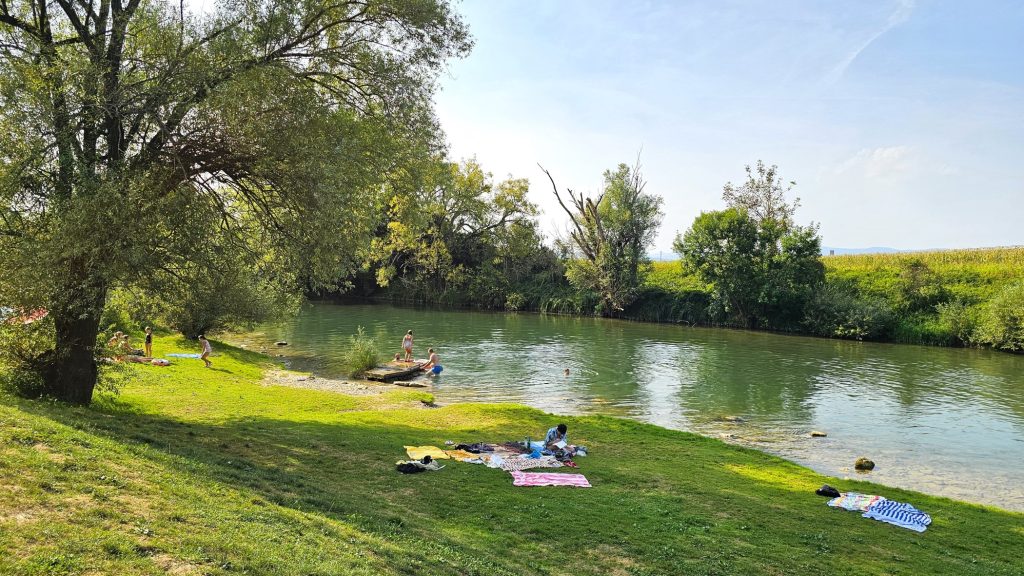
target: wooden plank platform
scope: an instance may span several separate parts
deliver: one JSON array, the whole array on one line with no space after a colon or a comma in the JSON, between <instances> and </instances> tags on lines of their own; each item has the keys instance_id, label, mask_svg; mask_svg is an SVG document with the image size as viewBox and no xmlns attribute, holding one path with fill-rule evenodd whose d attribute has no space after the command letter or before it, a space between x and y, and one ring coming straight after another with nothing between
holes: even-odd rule
<instances>
[{"instance_id":1,"label":"wooden plank platform","mask_svg":"<svg viewBox=\"0 0 1024 576\"><path fill-rule=\"evenodd\" d=\"M369 380L388 382L402 378L406 378L415 375L422 374L420 367L424 361L415 361L410 363L390 361L367 371L364 376Z\"/></svg>"}]
</instances>

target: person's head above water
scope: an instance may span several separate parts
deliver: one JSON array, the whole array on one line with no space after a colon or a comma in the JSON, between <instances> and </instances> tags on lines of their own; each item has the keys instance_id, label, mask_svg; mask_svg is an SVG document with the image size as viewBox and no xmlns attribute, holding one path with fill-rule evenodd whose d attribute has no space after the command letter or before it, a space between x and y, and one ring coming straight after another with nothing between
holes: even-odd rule
<instances>
[{"instance_id":1,"label":"person's head above water","mask_svg":"<svg viewBox=\"0 0 1024 576\"><path fill-rule=\"evenodd\" d=\"M428 348L428 353L432 354L433 353L436 351L432 348Z\"/></svg>"},{"instance_id":2,"label":"person's head above water","mask_svg":"<svg viewBox=\"0 0 1024 576\"><path fill-rule=\"evenodd\" d=\"M567 430L567 425L563 423L561 423L557 425L557 431L562 435L566 434Z\"/></svg>"},{"instance_id":3,"label":"person's head above water","mask_svg":"<svg viewBox=\"0 0 1024 576\"><path fill-rule=\"evenodd\" d=\"M408 335L412 335L413 333L413 331L412 330L408 330L407 333Z\"/></svg>"}]
</instances>

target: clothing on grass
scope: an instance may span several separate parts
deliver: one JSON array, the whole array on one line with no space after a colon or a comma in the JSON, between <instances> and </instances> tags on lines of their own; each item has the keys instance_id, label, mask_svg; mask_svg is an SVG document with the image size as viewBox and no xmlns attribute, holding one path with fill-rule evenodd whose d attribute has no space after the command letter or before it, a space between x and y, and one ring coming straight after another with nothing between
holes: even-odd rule
<instances>
[{"instance_id":1,"label":"clothing on grass","mask_svg":"<svg viewBox=\"0 0 1024 576\"><path fill-rule=\"evenodd\" d=\"M512 474L514 480L513 486L569 486L589 488L591 485L587 479L581 474L547 473L538 473L518 471L513 471Z\"/></svg>"},{"instance_id":2,"label":"clothing on grass","mask_svg":"<svg viewBox=\"0 0 1024 576\"><path fill-rule=\"evenodd\" d=\"M864 512L863 516L919 532L924 532L931 523L931 517L909 504L883 499L872 505Z\"/></svg>"},{"instance_id":3,"label":"clothing on grass","mask_svg":"<svg viewBox=\"0 0 1024 576\"><path fill-rule=\"evenodd\" d=\"M826 503L830 506L852 511L866 511L873 505L882 500L886 500L883 497L875 495L869 495L852 492L843 493L838 497L832 499Z\"/></svg>"},{"instance_id":4,"label":"clothing on grass","mask_svg":"<svg viewBox=\"0 0 1024 576\"><path fill-rule=\"evenodd\" d=\"M495 448L492 444L479 443L465 444L459 444L455 445L455 449L459 449L476 454L484 452L493 452Z\"/></svg>"},{"instance_id":5,"label":"clothing on grass","mask_svg":"<svg viewBox=\"0 0 1024 576\"><path fill-rule=\"evenodd\" d=\"M404 474L409 474L418 473L426 471L436 471L445 467L438 464L435 459L425 463L421 460L410 460L408 461L398 461L396 464L396 470Z\"/></svg>"},{"instance_id":6,"label":"clothing on grass","mask_svg":"<svg viewBox=\"0 0 1024 576\"><path fill-rule=\"evenodd\" d=\"M193 358L197 359L200 358L200 354L196 353L169 353L164 355L168 357L189 358Z\"/></svg>"},{"instance_id":7,"label":"clothing on grass","mask_svg":"<svg viewBox=\"0 0 1024 576\"><path fill-rule=\"evenodd\" d=\"M425 456L429 455L434 459L448 459L449 457L444 450L434 446L404 446L409 457L415 460L420 460Z\"/></svg>"}]
</instances>

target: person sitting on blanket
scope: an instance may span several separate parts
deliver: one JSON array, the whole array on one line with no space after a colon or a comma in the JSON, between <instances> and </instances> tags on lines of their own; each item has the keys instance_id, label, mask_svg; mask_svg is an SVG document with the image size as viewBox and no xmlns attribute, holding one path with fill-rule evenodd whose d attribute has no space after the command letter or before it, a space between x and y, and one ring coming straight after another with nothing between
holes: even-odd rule
<instances>
[{"instance_id":1,"label":"person sitting on blanket","mask_svg":"<svg viewBox=\"0 0 1024 576\"><path fill-rule=\"evenodd\" d=\"M550 453L558 457L572 457L575 453L575 447L568 444L567 433L567 424L561 423L556 426L548 430L543 443L545 452Z\"/></svg>"}]
</instances>

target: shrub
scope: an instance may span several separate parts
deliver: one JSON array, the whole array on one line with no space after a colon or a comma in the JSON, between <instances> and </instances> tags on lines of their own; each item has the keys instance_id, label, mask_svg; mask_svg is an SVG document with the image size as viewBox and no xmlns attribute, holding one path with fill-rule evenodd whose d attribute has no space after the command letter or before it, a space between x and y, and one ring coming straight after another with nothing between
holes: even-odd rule
<instances>
[{"instance_id":1,"label":"shrub","mask_svg":"<svg viewBox=\"0 0 1024 576\"><path fill-rule=\"evenodd\" d=\"M973 340L973 336L978 324L978 310L959 299L953 301L937 304L936 309L939 316L938 321L943 330L963 344L970 344Z\"/></svg>"},{"instance_id":2,"label":"shrub","mask_svg":"<svg viewBox=\"0 0 1024 576\"><path fill-rule=\"evenodd\" d=\"M511 311L517 311L523 308L526 303L526 298L521 294L517 292L512 292L507 296L505 304L505 309Z\"/></svg>"},{"instance_id":3,"label":"shrub","mask_svg":"<svg viewBox=\"0 0 1024 576\"><path fill-rule=\"evenodd\" d=\"M812 295L806 306L803 326L810 333L821 336L860 340L878 339L884 335L892 324L892 313L883 301L878 299L862 297L851 287L844 284L832 282L825 285Z\"/></svg>"},{"instance_id":4,"label":"shrub","mask_svg":"<svg viewBox=\"0 0 1024 576\"><path fill-rule=\"evenodd\" d=\"M1018 281L1003 288L986 306L980 323L975 333L975 337L979 342L988 344L997 349L1019 352L1024 351L1024 281Z\"/></svg>"},{"instance_id":5,"label":"shrub","mask_svg":"<svg viewBox=\"0 0 1024 576\"><path fill-rule=\"evenodd\" d=\"M350 346L345 355L345 361L350 371L351 377L361 377L366 371L371 369L378 365L380 361L380 355L375 340L366 334L362 326L358 326L356 334L350 337Z\"/></svg>"}]
</instances>

